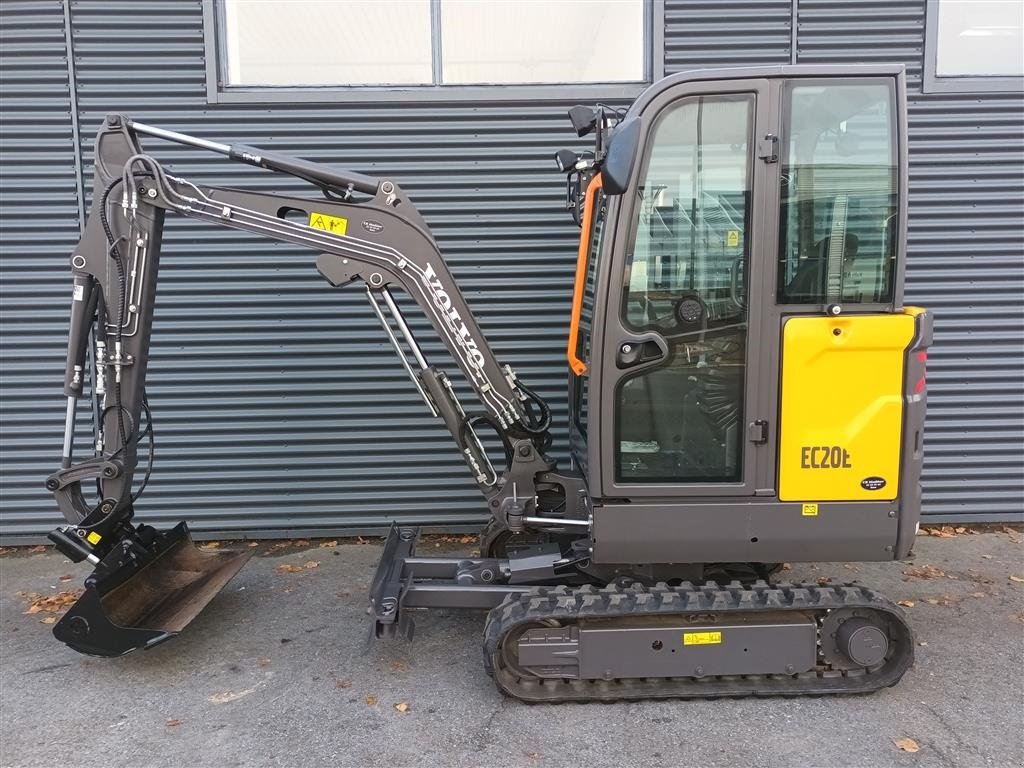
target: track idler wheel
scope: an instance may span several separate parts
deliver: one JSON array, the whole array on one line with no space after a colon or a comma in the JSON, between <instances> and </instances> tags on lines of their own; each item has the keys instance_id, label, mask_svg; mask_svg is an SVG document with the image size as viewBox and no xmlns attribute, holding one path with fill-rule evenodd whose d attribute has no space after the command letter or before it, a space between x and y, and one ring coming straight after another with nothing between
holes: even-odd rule
<instances>
[{"instance_id":1,"label":"track idler wheel","mask_svg":"<svg viewBox=\"0 0 1024 768\"><path fill-rule=\"evenodd\" d=\"M840 669L870 669L881 665L892 654L892 634L888 617L870 609L842 609L831 612L821 623L821 646L824 657L833 666Z\"/></svg>"}]
</instances>

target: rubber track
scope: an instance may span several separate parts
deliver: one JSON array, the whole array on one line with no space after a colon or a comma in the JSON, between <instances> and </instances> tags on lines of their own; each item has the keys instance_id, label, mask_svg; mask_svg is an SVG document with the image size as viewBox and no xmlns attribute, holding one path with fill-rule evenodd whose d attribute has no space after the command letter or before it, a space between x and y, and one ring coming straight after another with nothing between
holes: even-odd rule
<instances>
[{"instance_id":1,"label":"rubber track","mask_svg":"<svg viewBox=\"0 0 1024 768\"><path fill-rule=\"evenodd\" d=\"M869 693L896 684L913 662L914 635L901 608L868 588L851 584L828 585L779 583L772 585L761 580L749 586L734 582L725 587L712 582L696 586L686 582L680 586L578 587L557 586L541 587L508 598L488 614L484 632L484 663L500 690L513 697L530 702L603 701L627 699L824 695ZM703 613L762 612L795 610L815 614L819 625L828 612L840 608L873 610L885 615L890 630L890 652L885 662L872 669L834 670L818 651L818 666L809 672L793 675L761 675L615 679L611 680L544 679L520 674L506 665L500 649L505 637L522 625L554 619L564 624L584 619Z\"/></svg>"}]
</instances>

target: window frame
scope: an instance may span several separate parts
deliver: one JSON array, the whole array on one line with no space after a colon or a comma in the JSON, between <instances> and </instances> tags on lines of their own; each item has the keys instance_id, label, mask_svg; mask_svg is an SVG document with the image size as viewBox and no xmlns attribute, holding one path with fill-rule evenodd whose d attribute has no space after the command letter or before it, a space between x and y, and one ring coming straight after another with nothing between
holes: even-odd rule
<instances>
[{"instance_id":1,"label":"window frame","mask_svg":"<svg viewBox=\"0 0 1024 768\"><path fill-rule=\"evenodd\" d=\"M927 93L955 93L998 92L1016 93L1024 91L1024 76L970 75L941 76L937 74L939 0L927 0L925 30L924 64L922 84L922 92Z\"/></svg>"},{"instance_id":2,"label":"window frame","mask_svg":"<svg viewBox=\"0 0 1024 768\"><path fill-rule=\"evenodd\" d=\"M644 11L644 80L634 82L543 84L423 85L379 86L375 85L339 86L245 86L229 85L226 80L227 65L226 26L223 0L203 0L203 26L207 103L323 103L422 102L551 101L581 99L633 99L649 85L664 76L664 0L642 0ZM439 25L432 24L431 35L437 38L440 34ZM435 56L435 69L440 65L439 57ZM438 5L440 0L431 0Z\"/></svg>"}]
</instances>

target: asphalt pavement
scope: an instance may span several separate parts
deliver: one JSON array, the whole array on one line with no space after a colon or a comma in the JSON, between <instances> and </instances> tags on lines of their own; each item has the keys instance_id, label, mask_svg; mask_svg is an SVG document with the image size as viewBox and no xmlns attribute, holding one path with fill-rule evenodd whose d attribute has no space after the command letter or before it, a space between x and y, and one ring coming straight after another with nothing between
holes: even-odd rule
<instances>
[{"instance_id":1,"label":"asphalt pavement","mask_svg":"<svg viewBox=\"0 0 1024 768\"><path fill-rule=\"evenodd\" d=\"M0 766L390 766L616 766L707 768L714 766L1009 766L1024 765L1022 671L1024 656L1024 553L1020 533L995 531L973 535L918 536L912 563L794 565L785 575L788 579L859 581L913 606L907 608L916 633L916 664L896 687L868 696L833 698L656 701L606 704L526 705L501 696L482 669L480 643L484 614L451 612L418 613L415 642L367 643L366 589L381 551L380 540L259 544L254 558L182 635L158 647L115 660L81 657L51 637L48 611L27 612L35 600L79 587L87 570L51 551L7 550L0 558ZM420 549L447 552L472 546L431 539Z\"/></svg>"}]
</instances>

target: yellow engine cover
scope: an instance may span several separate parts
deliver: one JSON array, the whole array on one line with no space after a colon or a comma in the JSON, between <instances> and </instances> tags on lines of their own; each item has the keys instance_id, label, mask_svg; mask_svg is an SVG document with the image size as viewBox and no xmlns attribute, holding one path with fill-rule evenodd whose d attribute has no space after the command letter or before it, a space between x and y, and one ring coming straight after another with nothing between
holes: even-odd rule
<instances>
[{"instance_id":1,"label":"yellow engine cover","mask_svg":"<svg viewBox=\"0 0 1024 768\"><path fill-rule=\"evenodd\" d=\"M781 501L878 501L895 499L898 493L902 434L905 353L915 334L915 310L900 314L863 315L832 317L792 317L784 323L783 338L780 422L779 495Z\"/></svg>"}]
</instances>

